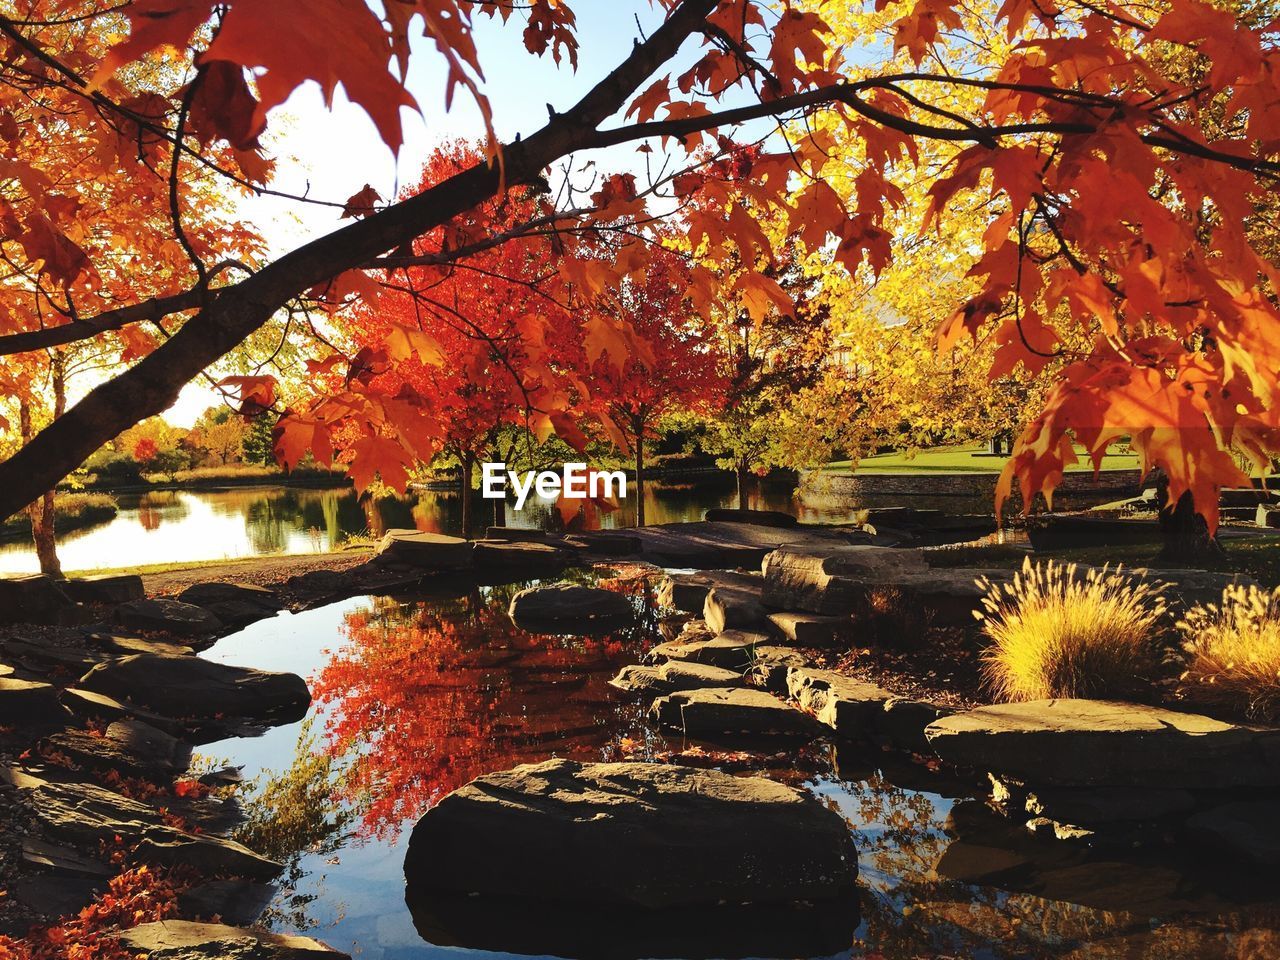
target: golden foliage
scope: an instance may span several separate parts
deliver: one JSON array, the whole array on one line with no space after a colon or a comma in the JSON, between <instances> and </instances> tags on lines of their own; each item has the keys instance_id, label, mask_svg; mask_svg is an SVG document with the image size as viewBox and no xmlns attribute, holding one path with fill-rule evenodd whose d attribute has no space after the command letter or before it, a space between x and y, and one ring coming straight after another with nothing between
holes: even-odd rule
<instances>
[{"instance_id":1,"label":"golden foliage","mask_svg":"<svg viewBox=\"0 0 1280 960\"><path fill-rule=\"evenodd\" d=\"M1272 721L1280 717L1280 588L1267 592L1254 585L1234 585L1225 589L1221 603L1194 607L1178 625L1183 637L1188 661L1179 686L1179 695L1192 703L1223 707L1258 720Z\"/></svg>"}]
</instances>

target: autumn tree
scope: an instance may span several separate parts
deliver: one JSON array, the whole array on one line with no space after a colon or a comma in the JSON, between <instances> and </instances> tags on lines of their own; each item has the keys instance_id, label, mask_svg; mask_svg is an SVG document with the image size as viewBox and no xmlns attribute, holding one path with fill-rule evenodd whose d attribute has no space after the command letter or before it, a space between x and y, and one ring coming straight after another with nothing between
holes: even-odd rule
<instances>
[{"instance_id":1,"label":"autumn tree","mask_svg":"<svg viewBox=\"0 0 1280 960\"><path fill-rule=\"evenodd\" d=\"M591 405L606 412L628 445L620 452L630 453L634 463L637 525L645 525L644 448L652 439L660 420L676 411L689 415L707 415L718 409L724 400L723 359L718 353L718 342L708 334L706 322L692 309L687 297L689 273L683 256L660 246L654 250L645 274L621 285L614 309L622 311L619 318L639 333L649 348L648 356L629 356L618 366L603 358L596 358L587 375Z\"/></svg>"},{"instance_id":2,"label":"autumn tree","mask_svg":"<svg viewBox=\"0 0 1280 960\"><path fill-rule=\"evenodd\" d=\"M992 215L971 273L979 289L942 327L942 347L991 327L1006 369L1063 364L1043 407L1022 433L1000 491L1051 492L1080 442L1095 461L1121 436L1170 478L1170 502L1192 502L1214 528L1218 487L1247 480L1229 452L1238 447L1266 466L1278 446L1276 271L1251 228L1280 172L1275 23L1195 0L1163 4L1009 1L994 16L1013 43L997 63L967 70L938 40L964 31L983 12L944 0L880 0L884 35L910 62L867 71L842 55L881 40L864 28L849 47L836 42L825 9L745 0L660 0L661 24L644 32L610 72L517 141L487 144L487 158L414 195L389 202L300 197L345 208L352 222L249 271L223 266L217 251L194 242L181 215L128 225L156 250L187 254L157 288L85 300L103 250L83 238L81 211L34 188L12 202L3 243L30 258L18 284L61 309L6 325L0 349L10 354L163 323L167 334L143 346L129 367L87 394L0 466L0 513L23 508L120 430L170 404L180 387L286 310L379 285L405 266L452 263L525 235L585 236L630 218L682 216L705 261L774 266L781 250L761 224L777 217L808 251L830 244L842 269L884 266L886 214L898 201L883 185L896 166L913 165L925 140L964 144L946 169L919 171L931 184L922 226L932 230L969 190L993 197ZM273 109L309 79L331 96L340 83L394 151L401 145L400 108L419 106L402 82L419 56L444 56L446 100L463 91L486 107L473 19L484 15L521 26L528 51L576 64L575 20L565 2L537 0L521 7L456 0L407 0L377 12L363 4L290 0L135 0L124 5L30 2L0 23L8 49L0 79L17 168L30 182L53 122L86 137L85 161L113 167L143 151L132 178L138 196L190 200L181 174L199 165L264 189L270 174L257 150ZM545 192L537 215L509 230L422 252L411 243L496 197L551 187L546 171L573 152L623 144L670 152L647 185ZM647 239L636 236L606 261L588 243L561 263L557 299L580 311L642 271ZM343 424L368 436L374 474L397 480L415 455L416 408L350 403ZM761 150L750 166L699 181L700 220L661 193L681 175L681 150L702 167L702 146L727 159L754 140ZM757 309L792 310L769 271L708 269L693 281ZM830 181L840 164L819 121L828 116L866 148L859 191L847 201ZM285 418L286 451L330 444L335 421ZM168 58L172 67L143 92L129 88L130 71ZM240 383L240 398L259 408L276 400L270 382ZM352 358L342 355L336 395L350 394ZM1168 51L1185 51L1204 68L1189 74ZM972 106L956 93L976 88L983 96ZM403 449L396 460L374 437Z\"/></svg>"},{"instance_id":3,"label":"autumn tree","mask_svg":"<svg viewBox=\"0 0 1280 960\"><path fill-rule=\"evenodd\" d=\"M244 420L227 406L207 408L194 424L188 438L188 444L195 449L201 451L220 465L226 465L241 458L244 442L250 429Z\"/></svg>"}]
</instances>

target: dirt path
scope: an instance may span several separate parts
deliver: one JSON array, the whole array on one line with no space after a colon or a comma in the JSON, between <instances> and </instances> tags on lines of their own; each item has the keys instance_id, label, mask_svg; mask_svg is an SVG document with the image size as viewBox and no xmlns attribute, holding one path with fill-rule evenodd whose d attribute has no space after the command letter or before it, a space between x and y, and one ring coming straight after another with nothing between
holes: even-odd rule
<instances>
[{"instance_id":1,"label":"dirt path","mask_svg":"<svg viewBox=\"0 0 1280 960\"><path fill-rule=\"evenodd\" d=\"M178 564L160 571L140 573L148 596L170 595L178 593L195 583L211 581L223 581L264 586L281 583L290 577L316 570L344 571L367 561L372 555L371 549L359 548L331 553L288 555L247 558L215 563Z\"/></svg>"}]
</instances>

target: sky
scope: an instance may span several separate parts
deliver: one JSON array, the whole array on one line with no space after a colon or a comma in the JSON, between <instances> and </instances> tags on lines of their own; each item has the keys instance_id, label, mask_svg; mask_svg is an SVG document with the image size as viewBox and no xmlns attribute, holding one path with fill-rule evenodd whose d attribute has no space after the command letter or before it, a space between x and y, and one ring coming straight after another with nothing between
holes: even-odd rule
<instances>
[{"instance_id":1,"label":"sky","mask_svg":"<svg viewBox=\"0 0 1280 960\"><path fill-rule=\"evenodd\" d=\"M406 85L421 107L421 114L402 108L405 141L397 157L381 142L368 116L338 91L331 109L327 108L317 84L307 84L270 115L264 145L278 163L271 188L341 203L369 183L385 198L394 196L402 185L413 182L435 145L454 138L477 139L485 134L480 113L467 91L457 91L451 111L444 111L444 60L421 40L414 49ZM648 0L580 0L572 6L578 19L579 63L576 73L565 63L557 67L550 55L535 58L523 47L523 22L515 15L506 26L480 16L476 28L476 42L485 76L482 88L490 100L496 133L504 141L532 133L546 123L548 103L559 112L565 111L627 55L637 35L637 23L647 36L662 20ZM258 195L240 202L240 216L258 227L272 255L281 254L343 225L335 208ZM174 425L189 427L204 409L221 402L220 396L201 380L186 386L178 400L163 416ZM592 160L598 170L644 172L644 160L631 144L575 157L575 166ZM695 47L691 46L674 64L692 63Z\"/></svg>"}]
</instances>

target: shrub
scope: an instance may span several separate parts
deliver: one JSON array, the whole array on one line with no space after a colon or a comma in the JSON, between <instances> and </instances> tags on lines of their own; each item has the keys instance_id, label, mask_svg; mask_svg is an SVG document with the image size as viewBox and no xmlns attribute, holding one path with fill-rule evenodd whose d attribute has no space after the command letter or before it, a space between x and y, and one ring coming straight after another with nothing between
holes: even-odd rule
<instances>
[{"instance_id":1,"label":"shrub","mask_svg":"<svg viewBox=\"0 0 1280 960\"><path fill-rule=\"evenodd\" d=\"M1178 625L1183 638L1187 662L1178 687L1179 695L1190 702L1223 708L1255 720L1272 721L1280 718L1280 588L1268 592L1255 586L1234 585L1226 588L1220 605L1211 604L1193 607Z\"/></svg>"},{"instance_id":2,"label":"shrub","mask_svg":"<svg viewBox=\"0 0 1280 960\"><path fill-rule=\"evenodd\" d=\"M1136 693L1158 665L1159 622L1166 609L1159 588L1136 580L1119 568L1090 569L1081 576L1075 564L1034 564L1028 557L1011 584L995 585L980 580L988 591L978 615L991 644L983 655L983 672L987 683L997 699L1011 701L1055 698L1104 698Z\"/></svg>"}]
</instances>

